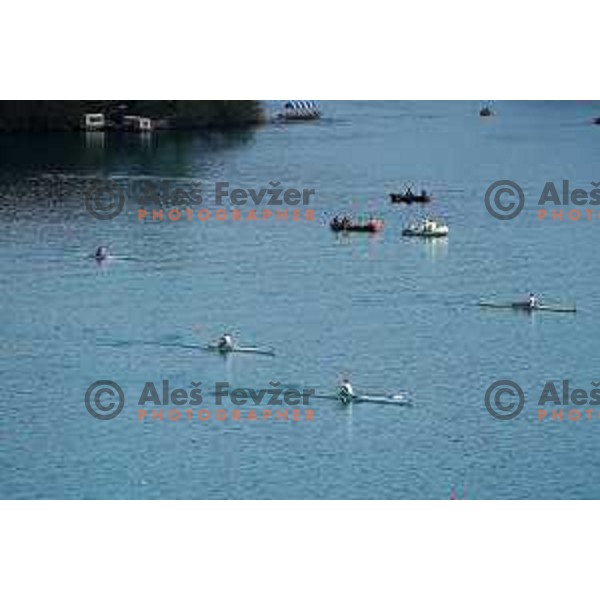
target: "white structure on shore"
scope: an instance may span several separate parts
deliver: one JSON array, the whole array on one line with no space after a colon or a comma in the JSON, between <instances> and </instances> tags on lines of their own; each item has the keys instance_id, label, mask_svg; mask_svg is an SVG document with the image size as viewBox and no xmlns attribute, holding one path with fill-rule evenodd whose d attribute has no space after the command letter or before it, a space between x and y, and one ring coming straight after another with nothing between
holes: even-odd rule
<instances>
[{"instance_id":1,"label":"white structure on shore","mask_svg":"<svg viewBox=\"0 0 600 600\"><path fill-rule=\"evenodd\" d=\"M103 113L89 113L84 115L82 121L83 128L87 131L98 131L103 130L106 126L106 121Z\"/></svg>"},{"instance_id":2,"label":"white structure on shore","mask_svg":"<svg viewBox=\"0 0 600 600\"><path fill-rule=\"evenodd\" d=\"M82 128L86 131L102 131L106 129L120 131L149 132L153 130L153 124L152 119L135 115L127 115L120 117L107 119L103 113L89 113L82 116Z\"/></svg>"},{"instance_id":3,"label":"white structure on shore","mask_svg":"<svg viewBox=\"0 0 600 600\"><path fill-rule=\"evenodd\" d=\"M129 115L123 117L123 124L125 129L128 130L143 132L152 131L152 120L149 118L137 116Z\"/></svg>"}]
</instances>

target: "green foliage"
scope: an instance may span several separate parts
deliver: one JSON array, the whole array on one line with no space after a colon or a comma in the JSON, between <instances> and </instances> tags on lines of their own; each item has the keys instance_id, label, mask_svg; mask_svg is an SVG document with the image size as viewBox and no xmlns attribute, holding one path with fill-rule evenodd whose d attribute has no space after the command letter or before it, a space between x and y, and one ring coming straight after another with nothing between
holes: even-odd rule
<instances>
[{"instance_id":1,"label":"green foliage","mask_svg":"<svg viewBox=\"0 0 600 600\"><path fill-rule=\"evenodd\" d=\"M34 101L0 101L0 131L67 131L79 129L83 114L103 112L109 121L125 114L143 116L163 121L170 127L178 129L225 129L247 127L260 123L264 120L263 110L259 102L251 100L241 101L216 100L210 101L182 101L166 100L160 101L138 100L100 101Z\"/></svg>"}]
</instances>

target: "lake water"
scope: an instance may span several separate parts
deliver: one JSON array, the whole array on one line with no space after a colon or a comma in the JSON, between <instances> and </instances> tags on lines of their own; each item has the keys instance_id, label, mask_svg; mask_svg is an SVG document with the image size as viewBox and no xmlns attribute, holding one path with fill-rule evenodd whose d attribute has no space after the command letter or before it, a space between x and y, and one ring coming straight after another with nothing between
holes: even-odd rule
<instances>
[{"instance_id":1,"label":"lake water","mask_svg":"<svg viewBox=\"0 0 600 600\"><path fill-rule=\"evenodd\" d=\"M600 128L590 124L599 107L576 102L500 102L494 118L480 119L478 102L322 102L322 122L266 126L252 133L215 135L157 133L150 137L109 135L5 135L0 137L0 272L3 317L0 323L0 396L1 498L448 498L453 484L471 498L600 498L600 420L537 420L537 399L546 381L566 380L589 391L600 378L598 359L600 299L595 245L600 238L600 221L537 222L536 200L548 180L588 189L600 178ZM110 221L95 220L85 210L77 186L93 177L209 184L218 180L245 187L315 188L315 222L138 221L136 203L128 202L122 214ZM199 381L206 393L221 380L235 387L266 388L272 383L315 388L322 397L332 393L343 376L350 376L357 392L394 393L406 389L413 406L362 403L346 406L326 398L311 399L314 421L138 421L137 401L146 381L186 388ZM405 181L432 190L435 200L427 210L445 218L451 229L447 240L429 241L401 237L401 229L422 210L390 204L385 195L401 189ZM510 221L493 220L484 207L485 190L493 181L514 179L527 193L524 213ZM518 381L528 397L522 414L510 421L492 419L483 402L487 387L500 378ZM98 379L118 382L127 398L122 414L108 422L91 418L84 405L85 390ZM533 289L554 302L577 303L578 314L534 313L479 309L480 298L516 299ZM385 229L380 235L334 235L327 225L333 214L373 212L385 218ZM241 342L275 347L276 356L234 354L226 359L201 349L226 329L235 331ZM118 257L101 266L87 256L103 243ZM66 181L64 197L39 192L48 181ZM214 410L214 397L207 393L201 407Z\"/></svg>"}]
</instances>

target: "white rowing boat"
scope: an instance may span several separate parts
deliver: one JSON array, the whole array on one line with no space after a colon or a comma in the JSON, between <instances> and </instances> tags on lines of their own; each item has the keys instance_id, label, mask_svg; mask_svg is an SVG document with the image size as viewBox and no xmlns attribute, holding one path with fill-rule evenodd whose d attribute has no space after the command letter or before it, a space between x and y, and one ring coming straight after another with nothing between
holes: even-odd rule
<instances>
[{"instance_id":1,"label":"white rowing boat","mask_svg":"<svg viewBox=\"0 0 600 600\"><path fill-rule=\"evenodd\" d=\"M209 345L205 348L209 351L218 352L222 354L237 353L247 353L273 356L276 354L272 348L264 348L249 346L250 347L235 346L231 348L227 347L223 347L219 345Z\"/></svg>"},{"instance_id":2,"label":"white rowing boat","mask_svg":"<svg viewBox=\"0 0 600 600\"><path fill-rule=\"evenodd\" d=\"M407 394L380 395L360 394L349 394L340 390L336 396L318 396L323 398L340 400L343 404L358 403L392 404L399 405L412 405L412 401Z\"/></svg>"},{"instance_id":3,"label":"white rowing boat","mask_svg":"<svg viewBox=\"0 0 600 600\"><path fill-rule=\"evenodd\" d=\"M385 404L392 404L405 405L412 404L412 402L408 397L403 394L395 394L393 395L377 395L373 396L369 395L360 395L355 398L353 402L367 402Z\"/></svg>"}]
</instances>

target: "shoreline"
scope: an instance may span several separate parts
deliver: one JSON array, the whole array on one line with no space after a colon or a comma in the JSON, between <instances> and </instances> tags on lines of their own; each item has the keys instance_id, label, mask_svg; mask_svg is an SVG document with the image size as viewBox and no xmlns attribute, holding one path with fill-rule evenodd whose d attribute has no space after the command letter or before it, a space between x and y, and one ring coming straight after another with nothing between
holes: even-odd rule
<instances>
[{"instance_id":1,"label":"shoreline","mask_svg":"<svg viewBox=\"0 0 600 600\"><path fill-rule=\"evenodd\" d=\"M0 101L0 135L4 133L113 132L130 132L143 133L153 131L225 131L239 129L251 129L268 121L264 104L258 100L179 101L175 100L147 101L138 100L128 101L113 100L109 101L88 100L90 101Z\"/></svg>"}]
</instances>

